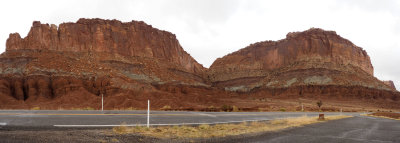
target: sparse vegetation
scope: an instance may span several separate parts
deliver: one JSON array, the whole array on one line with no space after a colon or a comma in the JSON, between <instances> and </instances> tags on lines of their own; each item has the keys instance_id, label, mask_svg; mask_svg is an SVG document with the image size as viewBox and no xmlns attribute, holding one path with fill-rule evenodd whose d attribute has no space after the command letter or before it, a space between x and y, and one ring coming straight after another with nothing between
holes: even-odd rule
<instances>
[{"instance_id":1,"label":"sparse vegetation","mask_svg":"<svg viewBox=\"0 0 400 143\"><path fill-rule=\"evenodd\" d=\"M208 111L213 112L218 111L216 110L218 109L213 106L209 106L207 109Z\"/></svg>"},{"instance_id":2,"label":"sparse vegetation","mask_svg":"<svg viewBox=\"0 0 400 143\"><path fill-rule=\"evenodd\" d=\"M258 112L263 112L268 111L268 108L258 108Z\"/></svg>"},{"instance_id":3,"label":"sparse vegetation","mask_svg":"<svg viewBox=\"0 0 400 143\"><path fill-rule=\"evenodd\" d=\"M379 112L375 113L369 114L366 115L378 117L383 117L395 119L400 120L400 113L386 112Z\"/></svg>"},{"instance_id":4,"label":"sparse vegetation","mask_svg":"<svg viewBox=\"0 0 400 143\"><path fill-rule=\"evenodd\" d=\"M115 133L123 134L128 133L128 128L126 127L126 123L122 123L121 126L115 127L114 126L113 130Z\"/></svg>"},{"instance_id":5,"label":"sparse vegetation","mask_svg":"<svg viewBox=\"0 0 400 143\"><path fill-rule=\"evenodd\" d=\"M199 129L205 130L210 128L210 125L206 124L201 124L203 125L199 125Z\"/></svg>"},{"instance_id":6,"label":"sparse vegetation","mask_svg":"<svg viewBox=\"0 0 400 143\"><path fill-rule=\"evenodd\" d=\"M166 105L161 108L159 109L162 110L167 111L171 110L171 106L167 105Z\"/></svg>"},{"instance_id":7,"label":"sparse vegetation","mask_svg":"<svg viewBox=\"0 0 400 143\"><path fill-rule=\"evenodd\" d=\"M234 106L232 106L232 111L235 112L239 112L240 111L238 107Z\"/></svg>"},{"instance_id":8,"label":"sparse vegetation","mask_svg":"<svg viewBox=\"0 0 400 143\"><path fill-rule=\"evenodd\" d=\"M83 108L72 108L72 110L96 110L92 107L85 107Z\"/></svg>"},{"instance_id":9,"label":"sparse vegetation","mask_svg":"<svg viewBox=\"0 0 400 143\"><path fill-rule=\"evenodd\" d=\"M321 100L317 102L316 103L319 109L319 111L321 111L321 107L323 104Z\"/></svg>"},{"instance_id":10,"label":"sparse vegetation","mask_svg":"<svg viewBox=\"0 0 400 143\"><path fill-rule=\"evenodd\" d=\"M87 108L83 108L83 110L96 110L92 107L85 107Z\"/></svg>"},{"instance_id":11,"label":"sparse vegetation","mask_svg":"<svg viewBox=\"0 0 400 143\"><path fill-rule=\"evenodd\" d=\"M240 110L237 106L225 105L224 104L221 108L221 111L228 112L239 112Z\"/></svg>"},{"instance_id":12,"label":"sparse vegetation","mask_svg":"<svg viewBox=\"0 0 400 143\"><path fill-rule=\"evenodd\" d=\"M221 108L222 111L228 112L232 111L232 106L228 105L223 105Z\"/></svg>"},{"instance_id":13,"label":"sparse vegetation","mask_svg":"<svg viewBox=\"0 0 400 143\"><path fill-rule=\"evenodd\" d=\"M281 113L282 112L286 112L286 108L280 108Z\"/></svg>"},{"instance_id":14,"label":"sparse vegetation","mask_svg":"<svg viewBox=\"0 0 400 143\"><path fill-rule=\"evenodd\" d=\"M35 106L37 107L32 107L31 110L40 110L40 107L39 107Z\"/></svg>"},{"instance_id":15,"label":"sparse vegetation","mask_svg":"<svg viewBox=\"0 0 400 143\"><path fill-rule=\"evenodd\" d=\"M115 142L119 142L119 140L115 138L114 138L110 141Z\"/></svg>"},{"instance_id":16,"label":"sparse vegetation","mask_svg":"<svg viewBox=\"0 0 400 143\"><path fill-rule=\"evenodd\" d=\"M323 122L323 121L318 121L318 117L310 117L305 116L301 117L282 119L273 120L268 122L245 122L238 124L225 124L209 125L205 124L197 126L164 126L154 127L148 128L143 126L131 127L126 127L124 123L121 126L113 128L113 132L118 134L122 134L135 133L143 135L156 137L161 138L199 138L220 137L232 135L236 135L252 133L270 131L274 131L283 129L291 127L296 127L314 123ZM352 116L327 116L325 121L330 120L334 120L339 119L351 117Z\"/></svg>"},{"instance_id":17,"label":"sparse vegetation","mask_svg":"<svg viewBox=\"0 0 400 143\"><path fill-rule=\"evenodd\" d=\"M137 110L137 109L133 107L129 107L129 108L124 109L126 110Z\"/></svg>"}]
</instances>

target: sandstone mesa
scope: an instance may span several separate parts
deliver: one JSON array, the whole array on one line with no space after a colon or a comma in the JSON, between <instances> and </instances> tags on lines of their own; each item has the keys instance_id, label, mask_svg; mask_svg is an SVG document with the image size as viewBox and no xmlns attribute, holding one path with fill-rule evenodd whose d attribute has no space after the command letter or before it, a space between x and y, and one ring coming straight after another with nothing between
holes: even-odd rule
<instances>
[{"instance_id":1,"label":"sandstone mesa","mask_svg":"<svg viewBox=\"0 0 400 143\"><path fill-rule=\"evenodd\" d=\"M142 108L146 105L141 102L149 98L155 100L154 106L160 108L167 105L178 110L201 110L219 106L223 104L238 105L243 109L276 108L266 103L255 106L247 96L258 98L281 97L285 100L296 100L300 98L314 99L323 97L329 100L349 99L353 100L364 99L369 100L365 104L372 107L399 109L399 92L395 90L393 82L383 82L374 77L371 61L366 51L331 31L314 28L301 32L288 33L286 38L278 41L265 41L252 44L238 51L234 52L216 60L209 69L205 68L189 55L180 45L174 34L154 28L140 21L122 22L115 20L89 19L80 19L75 23L63 23L58 26L34 22L28 35L22 39L18 33L10 34L6 46L6 51L0 55L0 108L30 108L34 106L39 106L49 109L76 107L98 107L98 97L102 94L109 98L106 107L113 108ZM240 105L237 100L248 101L250 103ZM382 106L385 102L380 100L390 100L390 104Z\"/></svg>"}]
</instances>

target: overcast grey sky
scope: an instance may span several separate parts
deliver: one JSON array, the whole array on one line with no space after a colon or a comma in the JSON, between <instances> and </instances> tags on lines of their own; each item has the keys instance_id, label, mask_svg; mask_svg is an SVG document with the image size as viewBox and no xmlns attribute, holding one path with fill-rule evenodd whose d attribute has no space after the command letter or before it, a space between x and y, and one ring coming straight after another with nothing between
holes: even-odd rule
<instances>
[{"instance_id":1,"label":"overcast grey sky","mask_svg":"<svg viewBox=\"0 0 400 143\"><path fill-rule=\"evenodd\" d=\"M250 44L258 41L283 39L288 32L308 30L311 26L335 31L340 35L366 50L370 56L375 70L375 76L382 80L393 80L399 89L400 87L400 0L277 0L273 1L265 0L128 0L28 0L24 1L18 0L0 0L0 19L2 20L0 28L0 52L5 51L5 43L9 33L19 32L22 37L26 36L34 20L38 20L44 23L59 24L63 22L75 22L80 18L92 18L117 19L125 22L133 20L141 20L159 29L166 30L176 34L183 48L205 67L209 67L215 59L242 48Z\"/></svg>"}]
</instances>

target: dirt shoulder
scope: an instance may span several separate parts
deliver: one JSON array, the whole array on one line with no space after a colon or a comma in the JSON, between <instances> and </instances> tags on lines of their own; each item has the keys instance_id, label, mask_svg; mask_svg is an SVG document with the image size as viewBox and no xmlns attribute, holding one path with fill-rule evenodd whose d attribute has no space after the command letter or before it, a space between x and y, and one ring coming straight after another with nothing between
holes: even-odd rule
<instances>
[{"instance_id":1,"label":"dirt shoulder","mask_svg":"<svg viewBox=\"0 0 400 143\"><path fill-rule=\"evenodd\" d=\"M400 119L400 113L388 112L379 112L375 113L369 114L375 116L386 117L394 119Z\"/></svg>"}]
</instances>

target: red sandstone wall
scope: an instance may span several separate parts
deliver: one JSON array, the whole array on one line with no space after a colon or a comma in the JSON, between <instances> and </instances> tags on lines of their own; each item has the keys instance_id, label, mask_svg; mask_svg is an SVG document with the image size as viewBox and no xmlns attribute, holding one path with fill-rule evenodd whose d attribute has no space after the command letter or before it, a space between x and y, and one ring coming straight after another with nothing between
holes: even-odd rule
<instances>
[{"instance_id":1,"label":"red sandstone wall","mask_svg":"<svg viewBox=\"0 0 400 143\"><path fill-rule=\"evenodd\" d=\"M181 65L190 72L199 73L205 69L191 57L180 45L175 35L169 32L159 30L142 22L134 21L125 23L115 20L89 19L80 19L75 23L66 23L60 24L58 29L56 25L42 24L38 21L34 21L28 36L22 39L18 33L10 34L6 44L6 51L26 49L80 52L101 52L114 53L127 56L137 56L155 58L172 62Z\"/></svg>"},{"instance_id":2,"label":"red sandstone wall","mask_svg":"<svg viewBox=\"0 0 400 143\"><path fill-rule=\"evenodd\" d=\"M279 41L266 41L253 44L238 51L218 59L211 65L209 73L214 81L220 81L232 79L237 77L256 76L264 76L261 72L266 72L289 66L301 62L305 62L310 64L315 63L334 63L337 65L352 65L360 68L364 71L373 76L373 67L371 63L370 58L366 52L362 48L358 47L349 41L341 37L332 31L325 31L321 29L312 28L306 31L287 34L287 38ZM228 74L235 74L240 73L244 75L225 75Z\"/></svg>"}]
</instances>

